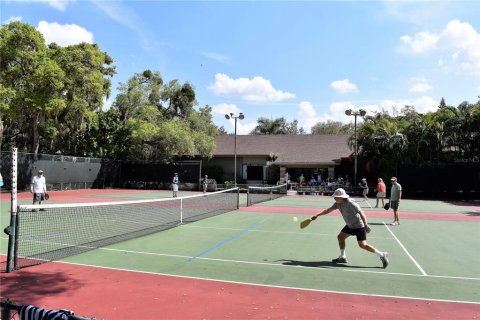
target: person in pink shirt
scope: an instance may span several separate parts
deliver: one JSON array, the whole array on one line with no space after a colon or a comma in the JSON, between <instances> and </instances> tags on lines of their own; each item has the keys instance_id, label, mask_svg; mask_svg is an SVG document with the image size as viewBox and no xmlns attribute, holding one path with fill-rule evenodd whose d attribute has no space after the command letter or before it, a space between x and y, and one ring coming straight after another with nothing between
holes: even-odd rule
<instances>
[{"instance_id":1,"label":"person in pink shirt","mask_svg":"<svg viewBox=\"0 0 480 320\"><path fill-rule=\"evenodd\" d=\"M382 203L382 208L384 205L384 200L386 197L386 186L382 178L378 178L378 182L376 190L377 191L376 200L376 204L375 208L378 208L379 202L380 199Z\"/></svg>"}]
</instances>

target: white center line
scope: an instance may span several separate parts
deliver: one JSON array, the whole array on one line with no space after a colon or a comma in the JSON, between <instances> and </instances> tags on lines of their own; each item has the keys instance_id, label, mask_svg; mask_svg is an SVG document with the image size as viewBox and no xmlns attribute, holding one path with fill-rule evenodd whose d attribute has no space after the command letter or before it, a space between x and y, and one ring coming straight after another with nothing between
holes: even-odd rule
<instances>
[{"instance_id":1,"label":"white center line","mask_svg":"<svg viewBox=\"0 0 480 320\"><path fill-rule=\"evenodd\" d=\"M427 276L427 274L423 269L413 257L408 251L405 247L395 235L387 225L386 225L384 221L383 223L387 229L395 239L405 252L408 256L413 262L424 276Z\"/></svg>"}]
</instances>

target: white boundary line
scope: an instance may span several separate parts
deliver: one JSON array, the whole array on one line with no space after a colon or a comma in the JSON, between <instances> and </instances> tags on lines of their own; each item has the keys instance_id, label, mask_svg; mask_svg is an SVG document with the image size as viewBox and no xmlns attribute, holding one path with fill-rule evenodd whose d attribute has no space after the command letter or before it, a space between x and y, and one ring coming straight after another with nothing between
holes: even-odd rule
<instances>
[{"instance_id":1,"label":"white boundary line","mask_svg":"<svg viewBox=\"0 0 480 320\"><path fill-rule=\"evenodd\" d=\"M246 285L261 287L283 289L298 290L312 292L320 292L340 294L365 296L387 298L391 298L409 300L429 301L469 304L480 305L480 302L472 301L463 301L455 300L437 299L429 298L411 297L387 295L372 294L362 293L348 292L329 290L294 287L260 284L254 283L215 279L203 277L197 277L180 275L176 275L154 272L134 270L121 268L109 267L85 264L59 261L55 263L93 267L103 269L130 272L144 274L156 275L188 279L218 282L223 283Z\"/></svg>"},{"instance_id":2,"label":"white boundary line","mask_svg":"<svg viewBox=\"0 0 480 320\"><path fill-rule=\"evenodd\" d=\"M408 251L405 247L400 241L386 224L386 223L382 221L382 222L385 226L387 229L395 239L408 256L413 262L424 276L428 276L428 275L418 263Z\"/></svg>"},{"instance_id":3,"label":"white boundary line","mask_svg":"<svg viewBox=\"0 0 480 320\"><path fill-rule=\"evenodd\" d=\"M433 275L426 275L403 273L397 273L380 271L368 270L354 270L347 268L332 267L326 266L312 267L297 265L287 265L275 263L246 261L226 259L199 257L198 260L202 260L220 262L234 263L269 266L283 267L304 268L310 270L314 269L318 269L332 271L342 271L358 273L368 273L384 275L396 275L412 277L424 277L431 278L452 279L459 280L480 281L480 278L466 277L451 276ZM160 256L184 259L192 258L190 256L169 254L137 251L119 249L107 248L97 248L101 250L134 254L145 255Z\"/></svg>"}]
</instances>

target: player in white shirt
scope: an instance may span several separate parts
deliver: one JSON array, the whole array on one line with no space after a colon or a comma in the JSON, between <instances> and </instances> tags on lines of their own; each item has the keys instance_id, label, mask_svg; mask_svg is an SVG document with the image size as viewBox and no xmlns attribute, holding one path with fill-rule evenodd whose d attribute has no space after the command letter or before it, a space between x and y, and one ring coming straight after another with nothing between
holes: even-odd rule
<instances>
[{"instance_id":1,"label":"player in white shirt","mask_svg":"<svg viewBox=\"0 0 480 320\"><path fill-rule=\"evenodd\" d=\"M33 204L37 204L37 201L40 205L45 198L45 195L47 191L46 188L46 180L44 176L43 177L43 172L42 170L38 170L38 174L32 178L31 189L31 193L33 193Z\"/></svg>"}]
</instances>

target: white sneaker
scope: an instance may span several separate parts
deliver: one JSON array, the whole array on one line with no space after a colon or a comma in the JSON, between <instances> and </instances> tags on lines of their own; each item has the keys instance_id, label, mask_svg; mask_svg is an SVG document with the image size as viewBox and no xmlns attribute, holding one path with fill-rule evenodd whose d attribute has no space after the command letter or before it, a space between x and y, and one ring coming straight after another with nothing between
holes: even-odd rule
<instances>
[{"instance_id":1,"label":"white sneaker","mask_svg":"<svg viewBox=\"0 0 480 320\"><path fill-rule=\"evenodd\" d=\"M389 253L387 252L383 252L383 256L381 258L380 256L381 263L382 261L383 268L385 268L389 265L389 261L388 257Z\"/></svg>"},{"instance_id":2,"label":"white sneaker","mask_svg":"<svg viewBox=\"0 0 480 320\"><path fill-rule=\"evenodd\" d=\"M400 224L396 221L392 221L394 222L390 223L391 226L396 226Z\"/></svg>"}]
</instances>

